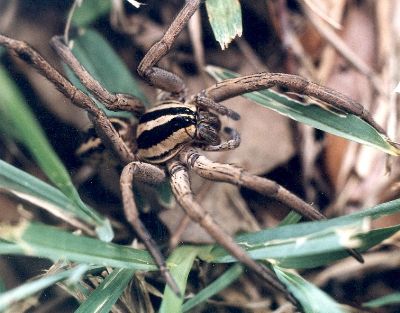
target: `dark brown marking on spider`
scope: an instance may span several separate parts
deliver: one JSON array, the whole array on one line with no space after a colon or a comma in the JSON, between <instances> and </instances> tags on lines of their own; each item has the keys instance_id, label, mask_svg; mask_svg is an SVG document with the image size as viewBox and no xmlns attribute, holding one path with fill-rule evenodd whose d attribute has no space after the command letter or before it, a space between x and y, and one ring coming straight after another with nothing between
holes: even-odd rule
<instances>
[{"instance_id":1,"label":"dark brown marking on spider","mask_svg":"<svg viewBox=\"0 0 400 313\"><path fill-rule=\"evenodd\" d=\"M196 125L194 120L188 117L178 115L172 119L167 122L160 125L149 130L145 130L137 137L138 149L148 149L154 146L167 139L178 132L183 130L186 135L190 134L186 130L188 127ZM191 139L193 137L187 136L184 136Z\"/></svg>"},{"instance_id":2,"label":"dark brown marking on spider","mask_svg":"<svg viewBox=\"0 0 400 313\"><path fill-rule=\"evenodd\" d=\"M173 106L166 107L162 109L155 110L151 110L145 113L147 114L143 116L139 119L139 123L143 123L155 120L158 118L168 116L176 116L185 115L183 116L189 115L193 116L193 119L195 119L196 111L194 111L187 107L179 106L175 106L171 105Z\"/></svg>"},{"instance_id":3,"label":"dark brown marking on spider","mask_svg":"<svg viewBox=\"0 0 400 313\"><path fill-rule=\"evenodd\" d=\"M22 60L28 64L29 65L33 65L34 63L30 54L24 51L20 51L17 56Z\"/></svg>"}]
</instances>

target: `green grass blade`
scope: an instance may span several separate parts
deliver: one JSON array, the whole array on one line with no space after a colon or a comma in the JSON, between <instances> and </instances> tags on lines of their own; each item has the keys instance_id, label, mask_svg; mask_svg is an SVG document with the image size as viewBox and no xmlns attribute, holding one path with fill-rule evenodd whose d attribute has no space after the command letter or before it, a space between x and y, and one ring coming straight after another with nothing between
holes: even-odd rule
<instances>
[{"instance_id":1,"label":"green grass blade","mask_svg":"<svg viewBox=\"0 0 400 313\"><path fill-rule=\"evenodd\" d=\"M221 48L223 49L227 48L230 42L237 36L241 37L242 33L242 21L241 8L239 0L206 0L206 7L208 16L212 29L216 39L220 44Z\"/></svg>"},{"instance_id":2,"label":"green grass blade","mask_svg":"<svg viewBox=\"0 0 400 313\"><path fill-rule=\"evenodd\" d=\"M19 246L13 243L10 243L6 241L0 239L0 255L13 254L22 254L24 253L23 249Z\"/></svg>"},{"instance_id":3,"label":"green grass blade","mask_svg":"<svg viewBox=\"0 0 400 313\"><path fill-rule=\"evenodd\" d=\"M400 150L396 147L384 136L366 122L355 115L344 113L340 115L334 112L317 105L305 105L300 102L287 97L274 91L266 89L261 91L245 94L244 97L248 98L263 106L297 121L346 139L370 146L385 152L396 156L400 155ZM230 78L239 77L236 73L214 66L207 66L207 72L218 81Z\"/></svg>"},{"instance_id":4,"label":"green grass blade","mask_svg":"<svg viewBox=\"0 0 400 313\"><path fill-rule=\"evenodd\" d=\"M246 238L237 238L237 242L244 248L253 259L267 259L274 264L278 264L282 267L300 268L301 267L313 267L331 262L346 256L343 245L354 247L362 243L353 236L361 234L365 231L361 222L348 225L344 227L332 227L299 236L289 233L293 230L298 230L297 225L304 226L300 224L291 225L272 229L268 232L262 232L265 236L261 242L258 236L259 233L247 234ZM225 263L226 262L235 262L234 258L219 246L215 246L208 255L199 255L199 257L209 262ZM277 238L277 234L282 234L285 230L285 238ZM303 258L308 259L306 264L302 263ZM321 224L321 228L325 227Z\"/></svg>"},{"instance_id":5,"label":"green grass blade","mask_svg":"<svg viewBox=\"0 0 400 313\"><path fill-rule=\"evenodd\" d=\"M22 96L14 82L10 79L2 66L0 66L0 94L2 95L0 99L0 105L1 119L6 121L7 125L12 125L14 134L18 134L16 139L20 141L28 148L32 155L51 180L54 183L61 189L65 190L66 194L72 194L73 187L68 174L58 157L54 152L39 124L28 106Z\"/></svg>"},{"instance_id":6,"label":"green grass blade","mask_svg":"<svg viewBox=\"0 0 400 313\"><path fill-rule=\"evenodd\" d=\"M167 260L171 266L170 271L172 275L177 283L180 290L183 295L186 288L187 280L190 270L197 255L204 248L192 246L183 246L175 249L171 255ZM163 300L159 312L161 313L178 312L182 312L182 308L183 298L175 295L168 285L166 286L164 292Z\"/></svg>"},{"instance_id":7,"label":"green grass blade","mask_svg":"<svg viewBox=\"0 0 400 313\"><path fill-rule=\"evenodd\" d=\"M101 313L109 313L112 307L119 298L132 278L134 271L133 269L115 269L111 274L107 276L104 280L90 295L80 306L74 313L88 313L92 312Z\"/></svg>"},{"instance_id":8,"label":"green grass blade","mask_svg":"<svg viewBox=\"0 0 400 313\"><path fill-rule=\"evenodd\" d=\"M1 160L0 161L0 188L9 192L22 199L45 209L54 215L59 217L69 222L71 222L70 218L76 217L87 223L91 223L92 221L91 217L86 214L77 206L75 201L68 197L59 190L54 187L23 171Z\"/></svg>"},{"instance_id":9,"label":"green grass blade","mask_svg":"<svg viewBox=\"0 0 400 313\"><path fill-rule=\"evenodd\" d=\"M320 266L348 256L347 252L342 247L359 247L360 251L365 251L393 235L400 229L400 225L385 228L370 230L368 226L370 219L375 219L382 216L393 214L400 211L400 200L395 200L360 212L345 216L323 221L309 222L283 226L271 229L267 229L254 233L244 234L236 237L236 241L245 248L253 259L268 259L282 267L293 268L304 268ZM206 253L202 253L198 256L207 262L234 262L233 258L220 247L215 245Z\"/></svg>"},{"instance_id":10,"label":"green grass blade","mask_svg":"<svg viewBox=\"0 0 400 313\"><path fill-rule=\"evenodd\" d=\"M62 259L82 263L121 268L125 268L149 271L157 269L152 258L147 251L141 250L106 242L93 238L75 235L47 225L24 222L14 226L0 224L0 239L5 240L20 247L24 255L28 255L56 260ZM0 251L0 255L4 251Z\"/></svg>"},{"instance_id":11,"label":"green grass blade","mask_svg":"<svg viewBox=\"0 0 400 313\"><path fill-rule=\"evenodd\" d=\"M287 225L294 224L298 223L302 218L302 216L294 211L291 211L279 224L281 226Z\"/></svg>"},{"instance_id":12,"label":"green grass blade","mask_svg":"<svg viewBox=\"0 0 400 313\"><path fill-rule=\"evenodd\" d=\"M47 176L65 195L71 199L87 218L92 225L96 226L99 236L106 240L111 240L113 233L108 220L104 219L97 213L82 202L77 191L73 185L70 176L62 163L50 145L42 129L15 84L10 78L2 66L0 66L0 124L4 125L9 129L8 134L13 136L13 138L23 144L28 150L37 163Z\"/></svg>"},{"instance_id":13,"label":"green grass blade","mask_svg":"<svg viewBox=\"0 0 400 313\"><path fill-rule=\"evenodd\" d=\"M329 264L333 262L350 256L349 254L343 250L325 249L320 248L324 244L320 242L319 244L314 246L316 250L313 254L303 253L296 253L296 256L292 255L290 256L281 254L278 258L269 259L272 261L275 260L281 267L288 268L299 268L297 269L314 268L320 266ZM397 226L392 228L375 230L367 233L363 239L362 237L362 245L357 250L361 252L365 251L386 239L393 235L400 230L400 226ZM259 251L260 252L259 256L263 259L274 253L276 251L265 251ZM324 249L326 251L319 252Z\"/></svg>"},{"instance_id":14,"label":"green grass blade","mask_svg":"<svg viewBox=\"0 0 400 313\"><path fill-rule=\"evenodd\" d=\"M224 289L241 276L243 272L243 266L239 264L236 264L231 267L223 274L213 282L205 288L203 289L197 294L192 298L185 302L182 307L182 312L187 312L196 306L205 301L222 290Z\"/></svg>"},{"instance_id":15,"label":"green grass blade","mask_svg":"<svg viewBox=\"0 0 400 313\"><path fill-rule=\"evenodd\" d=\"M330 297L325 293L314 285L308 282L298 275L288 271L283 270L278 267L274 266L274 269L279 279L286 285L289 290L295 297L303 307L304 313L344 313L348 312Z\"/></svg>"},{"instance_id":16,"label":"green grass blade","mask_svg":"<svg viewBox=\"0 0 400 313\"><path fill-rule=\"evenodd\" d=\"M384 306L398 304L400 304L400 292L396 292L391 294L372 300L367 302L363 304L364 307L373 308L378 308Z\"/></svg>"},{"instance_id":17,"label":"green grass blade","mask_svg":"<svg viewBox=\"0 0 400 313\"><path fill-rule=\"evenodd\" d=\"M0 311L7 309L9 306L18 301L25 299L46 288L53 285L58 282L83 274L82 266L78 266L72 269L67 270L53 274L46 275L43 277L29 282L19 286L15 288L0 294ZM87 269L87 266L84 266L84 269Z\"/></svg>"}]
</instances>

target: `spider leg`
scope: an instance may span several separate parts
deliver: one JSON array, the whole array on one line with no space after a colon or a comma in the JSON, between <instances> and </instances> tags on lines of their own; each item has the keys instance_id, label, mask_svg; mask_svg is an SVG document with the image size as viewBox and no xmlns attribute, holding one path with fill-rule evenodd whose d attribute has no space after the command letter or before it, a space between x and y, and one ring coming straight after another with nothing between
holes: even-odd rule
<instances>
[{"instance_id":1,"label":"spider leg","mask_svg":"<svg viewBox=\"0 0 400 313\"><path fill-rule=\"evenodd\" d=\"M161 183L165 178L165 173L159 168L150 164L136 161L128 164L124 167L121 175L120 184L123 201L123 206L126 217L128 221L133 227L137 234L143 242L150 253L153 257L164 279L176 295L180 295L181 294L178 286L168 269L166 265L165 260L156 243L151 236L149 232L140 220L133 194L132 188L133 178L135 178L141 181L153 184Z\"/></svg>"},{"instance_id":2,"label":"spider leg","mask_svg":"<svg viewBox=\"0 0 400 313\"><path fill-rule=\"evenodd\" d=\"M233 240L233 238L223 231L220 227L213 219L206 210L205 211L195 199L191 189L189 175L186 167L180 161L168 161L167 167L171 177L171 184L172 190L177 200L180 205L191 219L200 225L222 246L234 257L243 264L254 271L270 284L275 289L286 294L291 301L293 300L287 290L277 279L274 273L269 269L261 264L250 258L248 254Z\"/></svg>"},{"instance_id":3,"label":"spider leg","mask_svg":"<svg viewBox=\"0 0 400 313\"><path fill-rule=\"evenodd\" d=\"M141 61L137 69L140 76L142 76L148 83L166 91L179 95L184 96L186 87L182 79L175 74L161 68L155 67L156 63L164 56L168 53L175 40L187 23L191 17L196 11L200 4L200 0L187 0L185 5L178 14L161 39L152 46Z\"/></svg>"},{"instance_id":4,"label":"spider leg","mask_svg":"<svg viewBox=\"0 0 400 313\"><path fill-rule=\"evenodd\" d=\"M135 157L123 141L108 119L104 112L96 106L94 102L88 96L73 85L53 67L35 50L26 43L22 41L15 40L0 34L0 44L7 48L12 53L36 69L40 74L46 78L66 97L70 99L73 104L87 111L97 130L98 130L102 140L105 145L111 148L119 159L125 163L135 160Z\"/></svg>"},{"instance_id":5,"label":"spider leg","mask_svg":"<svg viewBox=\"0 0 400 313\"><path fill-rule=\"evenodd\" d=\"M228 134L230 138L226 141L223 142L218 145L211 145L203 147L202 149L206 151L222 151L231 150L237 148L240 144L241 138L240 140L240 135L237 130L229 127L224 127L224 131Z\"/></svg>"},{"instance_id":6,"label":"spider leg","mask_svg":"<svg viewBox=\"0 0 400 313\"><path fill-rule=\"evenodd\" d=\"M88 72L79 62L73 54L69 47L64 42L62 36L55 36L50 40L51 45L60 57L74 72L85 87L101 102L110 110L115 111L119 110L133 112L136 116L140 116L144 112L145 108L142 102L137 98L131 95L123 94L119 93L115 94L109 92L95 79Z\"/></svg>"},{"instance_id":7,"label":"spider leg","mask_svg":"<svg viewBox=\"0 0 400 313\"><path fill-rule=\"evenodd\" d=\"M287 91L294 92L301 95L314 97L332 107L357 116L365 121L375 128L381 133L386 135L386 133L374 120L368 110L358 103L346 96L332 89L314 83L300 76L280 73L258 73L255 74L224 80L200 92L197 96L205 96L214 101L219 102L246 93L274 87L279 87Z\"/></svg>"},{"instance_id":8,"label":"spider leg","mask_svg":"<svg viewBox=\"0 0 400 313\"><path fill-rule=\"evenodd\" d=\"M240 115L236 112L217 102L210 98L206 96L204 89L203 91L196 95L192 101L194 101L199 107L203 107L214 110L215 111L221 115L227 116L228 117L234 120L238 120L240 119Z\"/></svg>"},{"instance_id":9,"label":"spider leg","mask_svg":"<svg viewBox=\"0 0 400 313\"><path fill-rule=\"evenodd\" d=\"M327 218L316 209L283 187L271 180L251 174L241 168L228 164L224 164L212 161L200 154L194 148L187 148L180 153L180 160L195 171L200 176L210 180L230 183L236 185L254 190L269 197L273 198L292 209L303 216L311 220L322 220ZM363 257L356 251L352 249L346 249L346 251L362 264L364 262Z\"/></svg>"}]
</instances>

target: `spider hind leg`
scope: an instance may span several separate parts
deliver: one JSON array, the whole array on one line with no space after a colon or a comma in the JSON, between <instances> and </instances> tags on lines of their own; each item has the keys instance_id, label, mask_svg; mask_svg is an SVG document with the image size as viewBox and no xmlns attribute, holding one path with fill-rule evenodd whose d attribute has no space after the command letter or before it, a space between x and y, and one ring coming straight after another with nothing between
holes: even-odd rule
<instances>
[{"instance_id":1,"label":"spider hind leg","mask_svg":"<svg viewBox=\"0 0 400 313\"><path fill-rule=\"evenodd\" d=\"M225 164L212 161L200 154L193 148L187 148L180 153L180 160L196 172L201 177L214 181L230 183L239 186L248 188L275 199L310 220L322 220L327 218L311 205L307 203L288 190L271 180L251 174L241 168L229 164ZM363 264L363 258L356 250L347 248L346 251L358 261Z\"/></svg>"},{"instance_id":2,"label":"spider hind leg","mask_svg":"<svg viewBox=\"0 0 400 313\"><path fill-rule=\"evenodd\" d=\"M171 161L166 164L171 177L171 184L172 190L177 200L180 205L191 219L203 227L215 240L218 243L228 251L233 257L262 277L272 287L276 290L286 294L288 299L294 303L297 303L287 290L285 286L281 284L272 271L263 265L254 260L234 241L232 237L223 231L206 210L205 211L195 199L191 189L189 177L187 169L184 164L178 161Z\"/></svg>"},{"instance_id":3,"label":"spider hind leg","mask_svg":"<svg viewBox=\"0 0 400 313\"><path fill-rule=\"evenodd\" d=\"M165 260L155 241L154 241L149 232L140 220L132 189L133 177L143 182L154 184L158 184L165 180L165 173L159 168L151 164L134 161L125 166L121 174L120 185L123 201L123 206L127 220L133 227L137 234L143 242L152 256L162 275L165 281L176 295L180 296L181 294L180 290L176 282L170 273L166 265Z\"/></svg>"}]
</instances>

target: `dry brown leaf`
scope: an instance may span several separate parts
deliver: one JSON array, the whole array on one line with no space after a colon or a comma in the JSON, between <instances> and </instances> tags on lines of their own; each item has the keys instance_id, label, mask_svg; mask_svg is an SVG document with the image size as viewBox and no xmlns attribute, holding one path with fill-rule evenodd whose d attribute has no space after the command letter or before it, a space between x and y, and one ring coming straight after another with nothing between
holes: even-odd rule
<instances>
[{"instance_id":1,"label":"dry brown leaf","mask_svg":"<svg viewBox=\"0 0 400 313\"><path fill-rule=\"evenodd\" d=\"M344 23L344 27L342 36L344 40L352 50L356 52L364 61L371 65L374 60L374 41L375 43L373 26L370 22L370 16L363 10L352 7L352 9L348 14ZM370 104L372 100L371 88L367 78L351 67L341 58L337 56L337 60L326 85L345 94L366 106ZM327 143L325 153L326 168L331 181L337 190L343 188L343 177L346 177L351 168L349 165L346 172L341 174L341 179L339 179L339 174L341 170L349 142L335 136L327 134Z\"/></svg>"}]
</instances>

